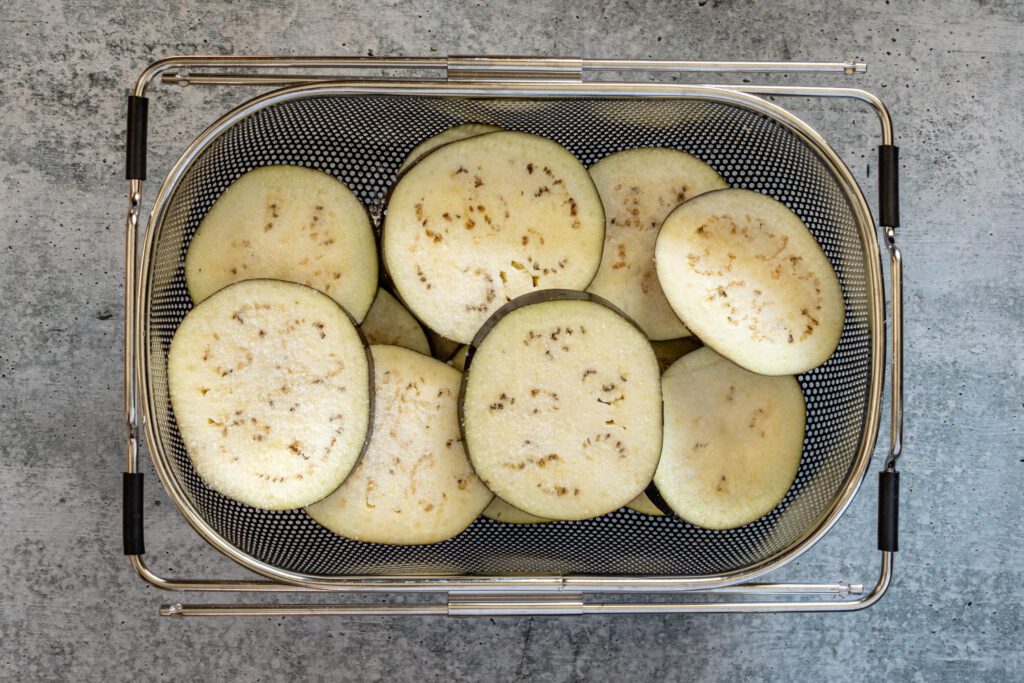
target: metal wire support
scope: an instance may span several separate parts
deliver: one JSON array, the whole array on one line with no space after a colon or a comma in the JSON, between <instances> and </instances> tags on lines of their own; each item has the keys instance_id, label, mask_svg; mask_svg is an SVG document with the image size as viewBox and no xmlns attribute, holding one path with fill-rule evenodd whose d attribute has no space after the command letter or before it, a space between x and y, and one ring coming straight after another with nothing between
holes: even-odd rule
<instances>
[{"instance_id":1,"label":"metal wire support","mask_svg":"<svg viewBox=\"0 0 1024 683\"><path fill-rule=\"evenodd\" d=\"M891 380L892 384L891 403L891 423L890 452L885 464L886 471L895 472L897 461L902 454L903 426L903 262L902 253L896 242L894 226L883 226L890 258L890 267L892 287L891 294L892 317L891 324Z\"/></svg>"},{"instance_id":2,"label":"metal wire support","mask_svg":"<svg viewBox=\"0 0 1024 683\"><path fill-rule=\"evenodd\" d=\"M723 62L701 61L588 59L564 57L449 56L444 58L424 57L322 57L285 59L273 57L188 57L189 64L181 63L177 71L162 74L162 82L182 86L195 85L291 85L310 82L339 80L338 74L310 73L292 74L276 73L190 72L189 67L284 67L296 66L329 70L359 70L443 72L449 82L467 81L500 83L512 80L526 80L536 82L580 81L586 76L605 72L634 73L819 73L852 75L865 73L867 65L853 60L841 62Z\"/></svg>"},{"instance_id":3,"label":"metal wire support","mask_svg":"<svg viewBox=\"0 0 1024 683\"><path fill-rule=\"evenodd\" d=\"M791 601L758 600L749 602L700 601L646 602L608 602L590 601L585 593L483 595L479 594L448 593L446 602L416 603L391 605L343 603L321 604L219 604L197 605L174 603L161 606L159 615L174 617L251 616L440 616L467 617L635 615L659 614L801 612L846 612L864 609L876 603L886 592L891 582L893 553L882 553L880 578L870 591L855 600ZM771 595L774 591L770 583L763 591L752 590L752 586L737 592L752 594Z\"/></svg>"}]
</instances>

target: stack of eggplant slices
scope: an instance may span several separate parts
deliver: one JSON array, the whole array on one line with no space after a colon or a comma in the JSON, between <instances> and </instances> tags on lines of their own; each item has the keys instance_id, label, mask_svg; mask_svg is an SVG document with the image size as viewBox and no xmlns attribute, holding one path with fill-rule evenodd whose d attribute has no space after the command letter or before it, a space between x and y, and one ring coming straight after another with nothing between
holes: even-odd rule
<instances>
[{"instance_id":1,"label":"stack of eggplant slices","mask_svg":"<svg viewBox=\"0 0 1024 683\"><path fill-rule=\"evenodd\" d=\"M707 163L674 148L635 148L611 154L587 169L564 147L544 137L471 123L448 130L416 146L398 172L378 234L361 201L337 178L311 168L276 165L252 169L227 188L208 212L188 246L184 275L194 306L177 328L169 355L169 389L177 425L195 470L213 490L251 507L280 510L303 508L317 523L349 539L381 544L431 544L455 537L481 515L501 523L532 524L593 518L627 507L642 515L675 515L691 525L726 530L754 522L775 509L793 483L801 458L806 416L804 396L794 376L825 363L837 347L844 321L843 293L831 264L800 218L779 201L746 189L731 189Z\"/></svg>"}]
</instances>

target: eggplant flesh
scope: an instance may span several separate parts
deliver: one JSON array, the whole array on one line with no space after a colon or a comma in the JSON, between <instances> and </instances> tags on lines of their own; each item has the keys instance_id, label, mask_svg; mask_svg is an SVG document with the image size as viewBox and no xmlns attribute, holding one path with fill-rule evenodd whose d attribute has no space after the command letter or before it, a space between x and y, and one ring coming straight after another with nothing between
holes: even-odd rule
<instances>
[{"instance_id":1,"label":"eggplant flesh","mask_svg":"<svg viewBox=\"0 0 1024 683\"><path fill-rule=\"evenodd\" d=\"M359 199L339 180L318 170L286 165L272 165L258 168L243 175L223 192L207 213L189 244L185 260L185 279L191 298L197 304L231 283L251 279L275 279L296 282L323 292L345 308L358 322L362 321L373 303L378 287L378 259L375 239L369 216Z\"/></svg>"},{"instance_id":2,"label":"eggplant flesh","mask_svg":"<svg viewBox=\"0 0 1024 683\"><path fill-rule=\"evenodd\" d=\"M803 373L824 363L837 348L844 324L844 301L839 281L826 255L800 218L779 201L750 190L730 189L705 193L679 206L664 220L655 249L658 278L672 308L703 343L747 370L766 375L787 375Z\"/></svg>"},{"instance_id":3,"label":"eggplant flesh","mask_svg":"<svg viewBox=\"0 0 1024 683\"><path fill-rule=\"evenodd\" d=\"M702 193L727 187L725 181L706 163L682 151L665 148L634 148L609 155L590 167L589 171L598 189L606 213L606 232L601 267L588 289L612 302L638 323L652 340L669 340L687 336L691 333L670 307L657 278L654 261L655 242L663 220L676 206Z\"/></svg>"},{"instance_id":4,"label":"eggplant flesh","mask_svg":"<svg viewBox=\"0 0 1024 683\"><path fill-rule=\"evenodd\" d=\"M728 529L750 524L773 510L789 491L798 471L802 454L806 416L805 402L799 385L793 376L764 376L747 371L706 347L684 356L664 373L662 382L665 414L663 449L654 479L657 495L683 520L708 529Z\"/></svg>"},{"instance_id":5,"label":"eggplant flesh","mask_svg":"<svg viewBox=\"0 0 1024 683\"><path fill-rule=\"evenodd\" d=\"M335 533L359 541L400 545L435 544L453 537L470 525L491 501L493 494L479 481L466 456L457 420L457 399L462 373L435 359L398 346L371 345L374 360L375 400L374 435L363 458L338 490L306 510L313 519Z\"/></svg>"}]
</instances>

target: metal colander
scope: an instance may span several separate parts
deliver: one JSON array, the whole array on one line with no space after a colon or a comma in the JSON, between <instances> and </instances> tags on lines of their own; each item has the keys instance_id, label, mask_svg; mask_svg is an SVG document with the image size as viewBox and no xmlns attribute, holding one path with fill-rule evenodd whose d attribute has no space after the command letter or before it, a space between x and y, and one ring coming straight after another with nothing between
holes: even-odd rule
<instances>
[{"instance_id":1,"label":"metal colander","mask_svg":"<svg viewBox=\"0 0 1024 683\"><path fill-rule=\"evenodd\" d=\"M861 194L837 156L806 125L774 105L754 97L701 88L664 98L623 98L596 93L577 97L466 97L424 92L402 95L350 92L328 86L305 86L259 98L224 117L191 146L168 177L157 200L143 258L140 294L139 377L154 462L171 496L198 530L251 568L295 582L320 582L363 576L666 576L738 581L797 556L837 518L858 487L872 450L880 390L881 286L869 260L879 258L872 221ZM480 519L453 540L434 545L402 547L363 543L342 538L321 527L302 511L261 511L227 499L206 486L193 469L177 429L168 394L166 356L175 329L192 306L184 281L184 259L191 237L218 196L243 173L268 164L294 164L320 169L342 180L365 203L378 228L386 194L405 155L419 142L452 126L471 121L547 136L568 148L587 166L616 151L643 145L683 149L708 163L733 187L754 189L780 200L802 217L840 276L847 314L838 350L826 364L798 378L807 402L806 437L798 476L782 502L766 517L736 530L702 530L674 517L652 518L626 509L587 521L518 526Z\"/></svg>"}]
</instances>

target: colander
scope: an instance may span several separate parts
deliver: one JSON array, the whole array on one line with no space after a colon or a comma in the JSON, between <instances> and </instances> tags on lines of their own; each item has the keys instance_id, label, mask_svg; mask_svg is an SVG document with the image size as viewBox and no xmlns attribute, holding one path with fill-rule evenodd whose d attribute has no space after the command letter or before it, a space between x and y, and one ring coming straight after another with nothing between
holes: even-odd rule
<instances>
[{"instance_id":1,"label":"colander","mask_svg":"<svg viewBox=\"0 0 1024 683\"><path fill-rule=\"evenodd\" d=\"M876 602L888 585L896 542L896 472L901 421L900 256L892 239L896 223L896 156L888 114L880 101L864 91L846 89L583 81L588 70L742 70L863 70L855 63L825 65L666 63L524 58L448 58L446 79L346 79L324 74L210 73L209 68L239 67L374 68L436 68L437 59L374 58L175 57L151 65L129 99L128 171L132 200L128 221L126 320L126 398L129 466L125 478L125 543L134 565L151 583L175 590L446 592L447 602L363 606L350 604L168 605L164 614L538 614L825 609L856 609ZM640 146L671 147L689 152L711 165L732 186L760 191L783 202L802 218L834 266L842 287L847 313L838 349L825 365L798 377L807 403L807 424L800 470L786 497L766 517L738 529L719 531L697 528L675 517L651 517L625 509L592 520L521 526L481 518L456 538L434 545L400 547L351 541L327 531L302 511L262 511L228 499L206 486L195 472L177 430L167 387L167 354L174 331L192 306L184 281L184 259L191 238L217 197L246 171L273 163L317 168L342 180L361 199L379 229L385 197L407 152L424 139L453 126L472 121L555 139L588 166L611 153ZM870 103L882 120L880 216L889 244L893 281L893 446L881 474L879 541L884 570L872 591L850 584L754 584L750 581L786 564L813 545L845 511L867 472L879 428L885 367L885 296L875 221L852 174L821 135L764 95L838 96ZM161 72L165 83L280 86L224 114L192 143L166 175L154 204L140 259L134 250L145 163L146 85ZM136 405L140 405L150 458L168 494L195 530L215 547L268 581L166 581L142 563L141 475L138 471ZM670 593L672 601L592 602L595 594ZM721 600L708 594L796 594L782 601ZM830 600L807 600L814 593L836 593Z\"/></svg>"}]
</instances>

